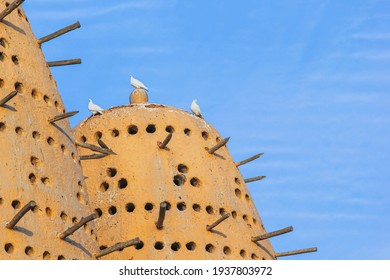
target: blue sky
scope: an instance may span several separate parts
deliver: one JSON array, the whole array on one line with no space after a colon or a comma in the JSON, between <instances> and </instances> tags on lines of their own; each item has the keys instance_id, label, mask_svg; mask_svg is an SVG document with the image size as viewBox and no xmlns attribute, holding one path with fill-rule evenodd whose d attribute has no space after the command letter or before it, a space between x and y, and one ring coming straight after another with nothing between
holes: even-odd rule
<instances>
[{"instance_id":1,"label":"blue sky","mask_svg":"<svg viewBox=\"0 0 390 280\"><path fill-rule=\"evenodd\" d=\"M78 20L82 27L53 41L43 44L43 50L48 61L81 57L82 65L52 68L52 71L68 111L80 110L79 114L71 118L72 127L90 115L87 106L89 97L104 108L126 104L132 89L129 83L130 73L150 88L150 101L188 110L192 99L197 98L205 119L217 128L223 137L231 136L228 146L233 158L238 161L260 152L266 153L263 157L240 168L244 177L267 175L265 180L248 185L267 230L271 231L292 225L294 232L271 239L275 251L279 252L317 246L319 252L289 257L283 259L390 259L390 242L388 238L390 227L390 128L390 1L288 0L284 1L150 0L129 1L57 0L30 0L23 5L37 39Z\"/></svg>"}]
</instances>

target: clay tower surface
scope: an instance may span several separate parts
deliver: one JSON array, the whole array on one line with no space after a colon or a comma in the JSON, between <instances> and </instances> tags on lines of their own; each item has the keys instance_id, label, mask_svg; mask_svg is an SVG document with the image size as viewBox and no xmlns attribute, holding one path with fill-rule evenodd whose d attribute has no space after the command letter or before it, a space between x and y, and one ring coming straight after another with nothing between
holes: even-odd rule
<instances>
[{"instance_id":1,"label":"clay tower surface","mask_svg":"<svg viewBox=\"0 0 390 280\"><path fill-rule=\"evenodd\" d=\"M57 236L82 218L91 214L79 159L68 120L64 119L52 123L48 120L65 112L65 108L38 43L32 32L28 21L21 6L0 21L0 100L13 92L18 91L14 96L0 107L0 172L2 176L0 183L0 259L90 259L97 249L94 228L91 223L63 240ZM26 206L29 210L14 226L10 226L10 222ZM11 3L0 0L0 13Z\"/></svg>"},{"instance_id":2,"label":"clay tower surface","mask_svg":"<svg viewBox=\"0 0 390 280\"><path fill-rule=\"evenodd\" d=\"M268 239L253 243L250 238L266 233L262 222L243 179L226 146L222 146L214 154L205 149L213 147L223 139L216 129L204 120L183 110L163 105L143 103L129 105L111 108L100 115L92 116L78 125L75 129L76 141L108 148L115 153L101 158L83 160L82 164L90 199L91 206L101 217L95 222L101 250L123 241L137 238L141 241L137 245L106 255L101 259L271 259L275 259L275 253ZM79 155L89 159L92 152L79 146ZM206 228L223 217L227 218L212 229ZM160 228L155 223L161 218L160 211L166 214ZM166 148L161 144L170 138ZM159 210L166 204L166 211Z\"/></svg>"}]
</instances>

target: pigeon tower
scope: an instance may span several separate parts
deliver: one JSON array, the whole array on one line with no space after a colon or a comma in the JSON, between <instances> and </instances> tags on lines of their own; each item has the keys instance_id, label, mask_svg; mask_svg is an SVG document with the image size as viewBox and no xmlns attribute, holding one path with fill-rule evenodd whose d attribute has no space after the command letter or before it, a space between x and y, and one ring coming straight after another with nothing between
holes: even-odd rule
<instances>
[{"instance_id":1,"label":"pigeon tower","mask_svg":"<svg viewBox=\"0 0 390 280\"><path fill-rule=\"evenodd\" d=\"M66 118L74 113L67 113L49 68L53 64L47 63L39 45L44 42L35 38L23 9L19 6L22 1L10 1L0 0L0 172L2 176L0 183L0 259L91 259L97 251L96 233L93 222L83 224L82 228L69 235L68 229L85 220L95 218L90 209L83 175L69 122Z\"/></svg>"}]
</instances>

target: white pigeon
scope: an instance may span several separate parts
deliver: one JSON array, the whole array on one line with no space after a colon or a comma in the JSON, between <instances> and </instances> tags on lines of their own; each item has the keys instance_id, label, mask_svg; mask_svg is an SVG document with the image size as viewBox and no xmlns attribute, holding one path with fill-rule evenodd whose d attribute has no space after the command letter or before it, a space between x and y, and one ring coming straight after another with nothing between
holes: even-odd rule
<instances>
[{"instance_id":1,"label":"white pigeon","mask_svg":"<svg viewBox=\"0 0 390 280\"><path fill-rule=\"evenodd\" d=\"M88 108L93 115L99 114L103 114L104 109L97 105L93 103L91 99L89 99L89 101Z\"/></svg>"},{"instance_id":2,"label":"white pigeon","mask_svg":"<svg viewBox=\"0 0 390 280\"><path fill-rule=\"evenodd\" d=\"M193 100L191 105L190 108L193 113L197 116L201 118L203 118L201 113L200 108L196 102L197 102L197 99L196 99L194 100Z\"/></svg>"},{"instance_id":3,"label":"white pigeon","mask_svg":"<svg viewBox=\"0 0 390 280\"><path fill-rule=\"evenodd\" d=\"M130 82L133 87L137 89L143 89L147 91L148 91L148 88L140 81L136 79L132 76L130 76Z\"/></svg>"}]
</instances>

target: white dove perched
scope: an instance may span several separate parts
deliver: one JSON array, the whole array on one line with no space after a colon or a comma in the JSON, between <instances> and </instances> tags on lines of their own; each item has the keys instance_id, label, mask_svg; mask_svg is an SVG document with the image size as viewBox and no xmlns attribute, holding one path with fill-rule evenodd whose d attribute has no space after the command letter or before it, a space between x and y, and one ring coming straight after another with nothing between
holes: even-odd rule
<instances>
[{"instance_id":1,"label":"white dove perched","mask_svg":"<svg viewBox=\"0 0 390 280\"><path fill-rule=\"evenodd\" d=\"M191 105L190 108L193 113L197 116L201 118L203 118L201 113L200 108L196 102L197 102L197 99L196 99L194 100L193 100Z\"/></svg>"},{"instance_id":2,"label":"white dove perched","mask_svg":"<svg viewBox=\"0 0 390 280\"><path fill-rule=\"evenodd\" d=\"M132 76L130 76L130 82L133 87L137 89L143 89L147 91L148 91L148 89L143 83L136 79Z\"/></svg>"},{"instance_id":3,"label":"white dove perched","mask_svg":"<svg viewBox=\"0 0 390 280\"><path fill-rule=\"evenodd\" d=\"M89 101L88 108L93 115L99 114L103 114L104 109L97 105L93 103L91 99L89 99Z\"/></svg>"}]
</instances>

